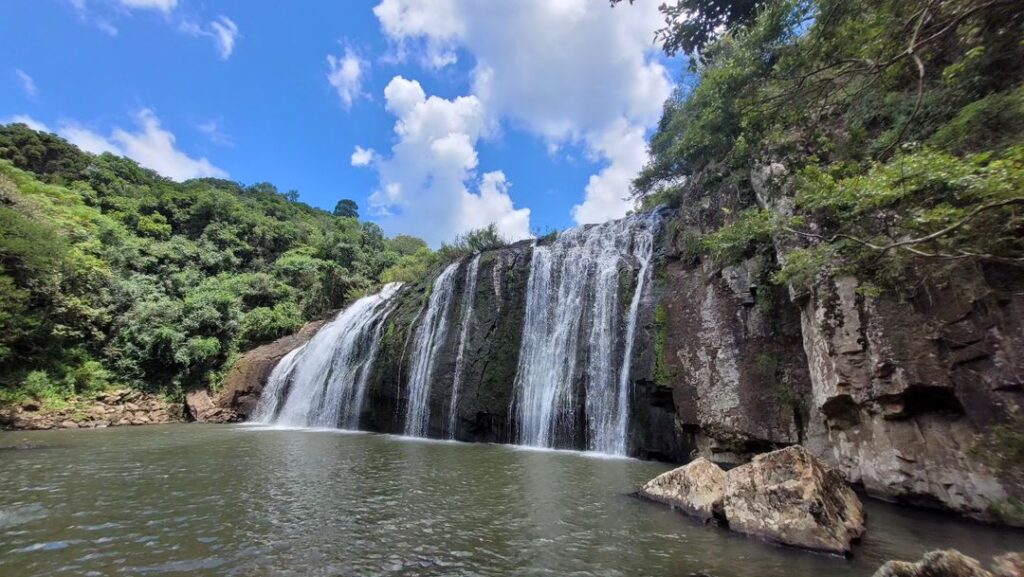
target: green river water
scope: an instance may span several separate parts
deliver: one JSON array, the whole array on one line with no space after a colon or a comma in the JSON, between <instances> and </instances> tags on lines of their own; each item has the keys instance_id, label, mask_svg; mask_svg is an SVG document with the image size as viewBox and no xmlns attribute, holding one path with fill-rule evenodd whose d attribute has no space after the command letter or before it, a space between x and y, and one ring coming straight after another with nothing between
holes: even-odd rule
<instances>
[{"instance_id":1,"label":"green river water","mask_svg":"<svg viewBox=\"0 0 1024 577\"><path fill-rule=\"evenodd\" d=\"M422 441L362 433L261 429L243 426L174 425L98 430L1 433L0 438L0 577L153 575L157 576L484 575L686 576L701 571L717 577L869 576L885 559L913 559L932 548L951 547L982 557L1022 546L1022 534L868 501L868 534L851 560L783 548L699 524L668 509L627 496L643 482L670 467L665 464L491 445Z\"/></svg>"}]
</instances>

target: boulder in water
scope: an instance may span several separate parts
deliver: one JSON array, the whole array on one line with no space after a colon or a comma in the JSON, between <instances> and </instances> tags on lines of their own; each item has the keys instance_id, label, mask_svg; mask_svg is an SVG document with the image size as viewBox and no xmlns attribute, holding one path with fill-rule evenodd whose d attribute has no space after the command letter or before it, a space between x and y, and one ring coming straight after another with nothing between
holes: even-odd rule
<instances>
[{"instance_id":1,"label":"boulder in water","mask_svg":"<svg viewBox=\"0 0 1024 577\"><path fill-rule=\"evenodd\" d=\"M1024 553L1009 553L995 557L993 561L993 570L996 577L1024 577Z\"/></svg>"},{"instance_id":2,"label":"boulder in water","mask_svg":"<svg viewBox=\"0 0 1024 577\"><path fill-rule=\"evenodd\" d=\"M707 521L717 517L723 517L722 505L726 486L726 473L717 465L702 457L697 459L686 465L662 474L647 483L640 491L640 496L666 504Z\"/></svg>"},{"instance_id":3,"label":"boulder in water","mask_svg":"<svg viewBox=\"0 0 1024 577\"><path fill-rule=\"evenodd\" d=\"M865 514L859 498L839 473L829 468L798 444L790 447L757 456L749 463L728 471L723 507L731 530L762 537L788 545L843 555L851 553L851 543L861 537L865 529Z\"/></svg>"},{"instance_id":4,"label":"boulder in water","mask_svg":"<svg viewBox=\"0 0 1024 577\"><path fill-rule=\"evenodd\" d=\"M791 546L844 555L850 553L852 543L861 537L865 529L865 516L861 502L839 473L828 468L803 447L793 446L755 457L751 462L726 472L710 461L699 459L688 465L661 475L647 484L640 493L647 498L668 504L705 519L722 517L732 530Z\"/></svg>"},{"instance_id":5,"label":"boulder in water","mask_svg":"<svg viewBox=\"0 0 1024 577\"><path fill-rule=\"evenodd\" d=\"M940 550L927 553L919 562L887 561L872 577L993 577L993 574L986 570L973 558L966 556L955 550ZM1014 574L1007 574L1008 577Z\"/></svg>"}]
</instances>

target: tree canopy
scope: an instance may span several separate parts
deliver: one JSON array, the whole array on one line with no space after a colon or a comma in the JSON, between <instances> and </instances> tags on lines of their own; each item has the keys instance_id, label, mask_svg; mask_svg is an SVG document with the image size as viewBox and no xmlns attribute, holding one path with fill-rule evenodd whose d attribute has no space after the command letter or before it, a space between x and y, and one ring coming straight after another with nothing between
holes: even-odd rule
<instances>
[{"instance_id":1,"label":"tree canopy","mask_svg":"<svg viewBox=\"0 0 1024 577\"><path fill-rule=\"evenodd\" d=\"M908 288L920 274L942 274L947 266L970 262L991 266L1024 266L1024 43L1024 14L1015 0L942 0L903 2L896 0L773 0L756 3L749 17L741 15L717 29L717 39L705 45L694 83L684 83L667 103L650 145L650 160L634 182L634 191L648 207L665 202L679 206L688 222L696 224L686 243L698 252L724 263L772 251L773 243L788 247L773 279L792 285L807 285L823 272L852 273L884 290ZM729 14L724 6L697 18ZM683 45L665 44L669 52Z\"/></svg>"},{"instance_id":2,"label":"tree canopy","mask_svg":"<svg viewBox=\"0 0 1024 577\"><path fill-rule=\"evenodd\" d=\"M216 383L236 352L292 332L306 321L326 315L411 266L427 271L438 259L421 240L406 236L387 239L376 224L357 221L354 201L341 201L344 214L336 215L295 201L297 193L282 193L269 182L246 186L222 179L196 179L177 184L122 157L87 154L57 136L37 132L22 124L0 126L0 400L27 394L57 397L115 384L171 394Z\"/></svg>"},{"instance_id":3,"label":"tree canopy","mask_svg":"<svg viewBox=\"0 0 1024 577\"><path fill-rule=\"evenodd\" d=\"M343 199L338 201L334 209L333 214L334 216L350 218L358 218L359 216L357 203L349 199Z\"/></svg>"}]
</instances>

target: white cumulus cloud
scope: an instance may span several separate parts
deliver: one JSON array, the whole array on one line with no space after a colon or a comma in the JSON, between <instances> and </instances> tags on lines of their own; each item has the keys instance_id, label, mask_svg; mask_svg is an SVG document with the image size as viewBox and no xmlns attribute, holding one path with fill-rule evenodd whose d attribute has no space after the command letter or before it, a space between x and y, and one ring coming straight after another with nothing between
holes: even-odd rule
<instances>
[{"instance_id":1,"label":"white cumulus cloud","mask_svg":"<svg viewBox=\"0 0 1024 577\"><path fill-rule=\"evenodd\" d=\"M494 223L502 235L512 240L530 237L530 209L516 208L508 193L509 185L502 171L492 171L477 177L478 156L475 147L478 141L489 134L492 127L478 98L472 95L448 99L426 95L420 83L396 75L384 89L386 109L397 117L394 129L397 139L389 157L379 157L374 165L378 173L380 184L369 200L385 231L418 235L434 246L459 234ZM353 165L357 159L353 153Z\"/></svg>"},{"instance_id":2,"label":"white cumulus cloud","mask_svg":"<svg viewBox=\"0 0 1024 577\"><path fill-rule=\"evenodd\" d=\"M374 10L386 35L400 47L420 42L420 52L454 55L460 48L475 57L472 81L473 93L491 120L508 120L543 138L555 154L563 144L580 144L604 167L591 178L583 199L572 211L577 222L596 222L623 216L633 205L628 200L629 182L646 160L645 131L655 125L672 86L666 68L658 61L658 48L652 41L654 32L662 23L654 1L611 9L607 3L593 0L523 0L515 2L477 2L470 0L382 0Z\"/></svg>"},{"instance_id":3,"label":"white cumulus cloud","mask_svg":"<svg viewBox=\"0 0 1024 577\"><path fill-rule=\"evenodd\" d=\"M107 137L75 123L64 123L57 132L70 142L87 151L97 154L108 152L129 157L142 165L170 178L180 181L192 178L207 177L223 178L228 176L227 172L215 166L206 158L194 158L177 148L175 135L162 127L159 119L151 109L143 109L134 115L136 126L134 131L117 127Z\"/></svg>"},{"instance_id":4,"label":"white cumulus cloud","mask_svg":"<svg viewBox=\"0 0 1024 577\"><path fill-rule=\"evenodd\" d=\"M369 165L373 160L375 156L375 151L371 148L364 148L357 145L354 150L351 156L351 165L353 166L360 167Z\"/></svg>"},{"instance_id":5,"label":"white cumulus cloud","mask_svg":"<svg viewBox=\"0 0 1024 577\"><path fill-rule=\"evenodd\" d=\"M346 110L350 109L353 103L362 93L362 87L366 68L370 65L362 59L350 48L346 48L343 56L327 55L328 68L327 77L329 83L335 89L342 104Z\"/></svg>"}]
</instances>

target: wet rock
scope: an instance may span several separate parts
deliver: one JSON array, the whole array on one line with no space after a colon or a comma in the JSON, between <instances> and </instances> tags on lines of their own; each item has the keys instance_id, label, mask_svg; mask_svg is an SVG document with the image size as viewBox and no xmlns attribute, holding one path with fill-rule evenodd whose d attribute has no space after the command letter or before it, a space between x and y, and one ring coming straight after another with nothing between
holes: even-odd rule
<instances>
[{"instance_id":1,"label":"wet rock","mask_svg":"<svg viewBox=\"0 0 1024 577\"><path fill-rule=\"evenodd\" d=\"M646 498L664 503L706 520L714 517L724 520L732 530L791 546L837 554L850 554L852 543L860 538L865 530L865 516L861 502L839 473L830 469L801 446L795 446L757 456L753 461L725 472L707 459L699 459L688 465L660 475L643 487L639 493Z\"/></svg>"},{"instance_id":2,"label":"wet rock","mask_svg":"<svg viewBox=\"0 0 1024 577\"><path fill-rule=\"evenodd\" d=\"M77 422L70 420L64 420L58 425L62 428L71 429L75 429L79 428L79 424Z\"/></svg>"},{"instance_id":3,"label":"wet rock","mask_svg":"<svg viewBox=\"0 0 1024 577\"><path fill-rule=\"evenodd\" d=\"M694 435L695 448L700 455L720 464L740 465L760 452L801 442L805 417L803 406L797 401L811 396L806 359L803 354L798 309L791 306L777 306L769 310L763 303L775 299L785 302L785 295L775 287L766 286L761 271L766 267L763 259L751 258L733 266L720 269L707 262L672 261L665 265L666 288L658 305L662 319L662 377L664 387L671 391L675 420ZM672 456L685 460L686 454Z\"/></svg>"},{"instance_id":4,"label":"wet rock","mask_svg":"<svg viewBox=\"0 0 1024 577\"><path fill-rule=\"evenodd\" d=\"M964 555L954 549L928 552L919 562L890 561L886 563L875 573L873 577L993 577L993 574L986 570L974 559Z\"/></svg>"},{"instance_id":5,"label":"wet rock","mask_svg":"<svg viewBox=\"0 0 1024 577\"><path fill-rule=\"evenodd\" d=\"M189 418L197 422L208 423L228 422L234 420L235 416L231 411L220 408L215 405L213 400L206 390L194 390L186 394L186 407L188 412Z\"/></svg>"},{"instance_id":6,"label":"wet rock","mask_svg":"<svg viewBox=\"0 0 1024 577\"><path fill-rule=\"evenodd\" d=\"M726 473L717 465L704 458L699 458L689 464L662 474L647 483L639 492L643 497L663 503L705 520L723 516L722 503L726 487Z\"/></svg>"},{"instance_id":7,"label":"wet rock","mask_svg":"<svg viewBox=\"0 0 1024 577\"><path fill-rule=\"evenodd\" d=\"M215 406L226 411L216 415L217 422L221 422L247 419L255 409L260 395L270 373L279 360L292 350L306 343L327 321L326 319L307 323L297 333L283 337L273 342L248 351L232 366L225 378L221 389L211 401Z\"/></svg>"},{"instance_id":8,"label":"wet rock","mask_svg":"<svg viewBox=\"0 0 1024 577\"><path fill-rule=\"evenodd\" d=\"M1008 553L994 558L993 563L993 572L996 577L1024 577L1024 553Z\"/></svg>"},{"instance_id":9,"label":"wet rock","mask_svg":"<svg viewBox=\"0 0 1024 577\"><path fill-rule=\"evenodd\" d=\"M860 500L838 472L830 469L801 446L794 446L755 457L751 463L729 470L722 507L730 529L784 544L814 550L844 555L851 553L851 543L859 539L865 531L865 515Z\"/></svg>"}]
</instances>

